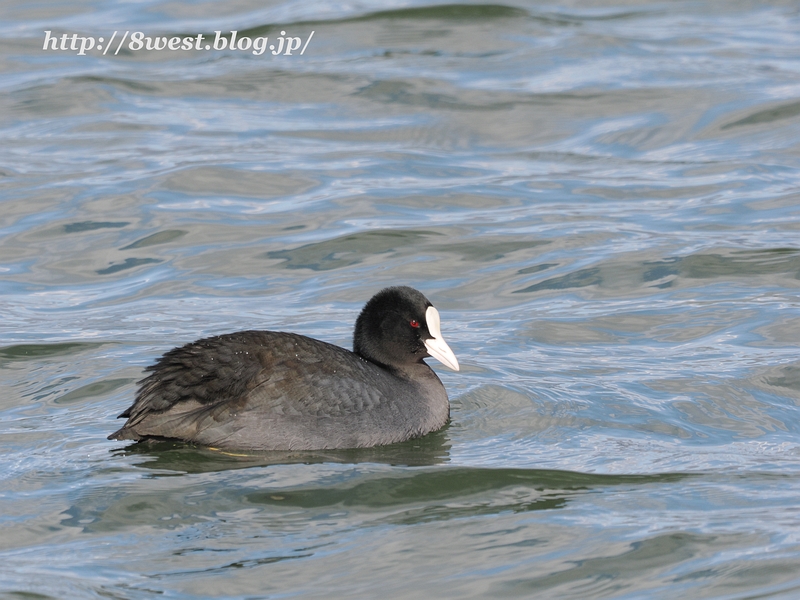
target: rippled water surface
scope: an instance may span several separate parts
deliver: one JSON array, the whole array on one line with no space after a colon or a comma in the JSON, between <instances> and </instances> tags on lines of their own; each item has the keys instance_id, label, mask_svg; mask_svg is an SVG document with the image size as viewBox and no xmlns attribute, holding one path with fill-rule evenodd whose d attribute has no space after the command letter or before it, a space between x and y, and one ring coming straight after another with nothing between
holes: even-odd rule
<instances>
[{"instance_id":1,"label":"rippled water surface","mask_svg":"<svg viewBox=\"0 0 800 600\"><path fill-rule=\"evenodd\" d=\"M6 2L0 9L0 440L0 592L12 598L484 598L800 598L800 170L800 10L796 2L645 1L479 4L269 2ZM370 450L236 457L179 445L143 447L107 441L147 364L175 344L243 328L288 329L348 347L356 312L373 292L395 282L417 286L440 308L445 335L463 366L458 374L434 365L452 397L450 426L421 440ZM241 37L297 37L309 43L302 54L220 50L70 50L71 36L208 36L233 30ZM47 30L68 49L42 49Z\"/></svg>"}]
</instances>

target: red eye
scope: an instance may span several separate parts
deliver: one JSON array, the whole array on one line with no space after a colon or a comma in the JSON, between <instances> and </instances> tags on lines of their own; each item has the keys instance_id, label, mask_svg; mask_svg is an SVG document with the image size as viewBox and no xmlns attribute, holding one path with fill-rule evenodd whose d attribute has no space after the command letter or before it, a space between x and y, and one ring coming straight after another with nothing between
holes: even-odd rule
<instances>
[{"instance_id":1,"label":"red eye","mask_svg":"<svg viewBox=\"0 0 800 600\"><path fill-rule=\"evenodd\" d=\"M420 327L420 323L417 320L413 319L410 322L410 326L413 328L418 328Z\"/></svg>"}]
</instances>

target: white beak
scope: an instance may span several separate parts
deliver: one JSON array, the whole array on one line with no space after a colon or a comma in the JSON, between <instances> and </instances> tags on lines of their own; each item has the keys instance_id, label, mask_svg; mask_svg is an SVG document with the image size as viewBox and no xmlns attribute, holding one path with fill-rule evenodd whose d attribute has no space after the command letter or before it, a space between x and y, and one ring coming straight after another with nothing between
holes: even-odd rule
<instances>
[{"instance_id":1,"label":"white beak","mask_svg":"<svg viewBox=\"0 0 800 600\"><path fill-rule=\"evenodd\" d=\"M432 305L426 309L426 320L429 333L434 337L423 341L428 353L446 366L456 371L459 371L459 365L456 357L441 335L440 326L440 319L438 311Z\"/></svg>"}]
</instances>

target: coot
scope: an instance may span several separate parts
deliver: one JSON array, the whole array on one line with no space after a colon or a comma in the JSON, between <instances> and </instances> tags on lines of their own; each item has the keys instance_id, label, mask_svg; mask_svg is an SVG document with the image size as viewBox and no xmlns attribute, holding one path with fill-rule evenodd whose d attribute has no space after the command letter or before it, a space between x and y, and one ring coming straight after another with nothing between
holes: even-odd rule
<instances>
[{"instance_id":1,"label":"coot","mask_svg":"<svg viewBox=\"0 0 800 600\"><path fill-rule=\"evenodd\" d=\"M422 293L408 286L384 288L368 301L356 321L352 351L297 334L267 331L246 331L210 337L171 350L146 369L150 373L140 384L134 404L119 416L129 420L108 439L123 440L174 439L227 450L302 450L367 447L404 441L440 429L449 418L449 401L443 384L423 359L432 356L451 368L459 371L457 359L442 337L439 314Z\"/></svg>"}]
</instances>

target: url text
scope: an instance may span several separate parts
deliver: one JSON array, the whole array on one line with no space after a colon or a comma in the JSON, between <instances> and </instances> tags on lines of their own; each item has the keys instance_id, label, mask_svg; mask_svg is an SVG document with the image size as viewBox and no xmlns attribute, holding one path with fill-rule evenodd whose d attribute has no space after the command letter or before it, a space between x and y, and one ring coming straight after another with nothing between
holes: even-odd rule
<instances>
[{"instance_id":1,"label":"url text","mask_svg":"<svg viewBox=\"0 0 800 600\"><path fill-rule=\"evenodd\" d=\"M232 31L224 36L221 31L215 31L212 45L211 37L203 34L187 37L150 37L139 31L133 32L125 31L120 38L113 53L115 57L124 47L131 51L193 51L226 50L251 51L254 55L259 56L270 50L273 55L289 56L300 49L299 55L303 55L314 34L312 30L304 43L301 37L287 36L284 30L272 45L267 36L251 38L246 36L237 38L238 31ZM115 40L120 32L115 31L106 43L105 37L81 36L73 34L52 35L51 30L45 30L43 50L76 52L78 56L94 50L105 56L114 45Z\"/></svg>"}]
</instances>

